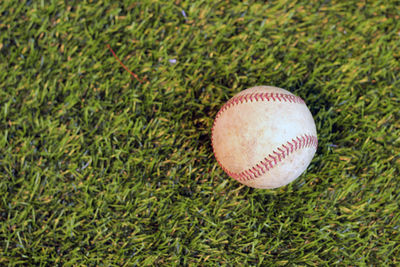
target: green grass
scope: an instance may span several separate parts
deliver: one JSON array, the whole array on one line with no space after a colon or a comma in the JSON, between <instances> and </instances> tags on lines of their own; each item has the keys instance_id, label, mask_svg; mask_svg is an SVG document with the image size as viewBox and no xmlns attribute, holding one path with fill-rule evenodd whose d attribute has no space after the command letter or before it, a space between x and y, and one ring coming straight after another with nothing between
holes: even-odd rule
<instances>
[{"instance_id":1,"label":"green grass","mask_svg":"<svg viewBox=\"0 0 400 267\"><path fill-rule=\"evenodd\" d=\"M400 14L398 1L258 1L136 1L111 2L107 1L5 1L0 2L0 195L0 266L73 266L145 266L149 265L168 266L259 266L308 265L331 266L392 266L400 264ZM318 151L306 173L290 185L274 190L257 190L243 186L224 174L213 157L210 136L213 120L220 107L237 92L256 85L271 85L287 89L305 100L315 118L319 140ZM122 62L146 82L140 83L121 67L108 49L107 44L111 46Z\"/></svg>"}]
</instances>

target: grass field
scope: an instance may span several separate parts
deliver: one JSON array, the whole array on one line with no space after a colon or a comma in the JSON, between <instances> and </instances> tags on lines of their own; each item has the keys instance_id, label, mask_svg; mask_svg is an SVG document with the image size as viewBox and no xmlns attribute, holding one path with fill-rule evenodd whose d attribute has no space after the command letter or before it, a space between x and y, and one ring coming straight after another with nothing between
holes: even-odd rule
<instances>
[{"instance_id":1,"label":"grass field","mask_svg":"<svg viewBox=\"0 0 400 267\"><path fill-rule=\"evenodd\" d=\"M0 265L5 266L309 266L399 266L400 261L400 3L396 1L254 1L243 2L235 1L18 1L0 0ZM218 165L213 155L210 138L213 121L220 107L231 97L240 91L256 85L271 85L287 89L305 100L316 121L319 143L317 152L307 171L291 184L274 190L263 190L246 187L227 176ZM111 52L109 46L121 61L138 79L125 70Z\"/></svg>"}]
</instances>

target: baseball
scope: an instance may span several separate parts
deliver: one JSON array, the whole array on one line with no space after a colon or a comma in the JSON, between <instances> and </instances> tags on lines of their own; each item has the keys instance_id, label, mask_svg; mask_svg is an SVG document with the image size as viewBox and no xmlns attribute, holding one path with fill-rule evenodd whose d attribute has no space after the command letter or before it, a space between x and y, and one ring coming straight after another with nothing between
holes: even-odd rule
<instances>
[{"instance_id":1,"label":"baseball","mask_svg":"<svg viewBox=\"0 0 400 267\"><path fill-rule=\"evenodd\" d=\"M251 187L269 189L284 186L299 177L306 169L310 163L316 151L318 143L315 124L311 113L302 99L286 90L270 86L257 86L245 90L232 97L219 111L216 116L212 130L212 144L215 157L219 165L229 176L243 184Z\"/></svg>"}]
</instances>

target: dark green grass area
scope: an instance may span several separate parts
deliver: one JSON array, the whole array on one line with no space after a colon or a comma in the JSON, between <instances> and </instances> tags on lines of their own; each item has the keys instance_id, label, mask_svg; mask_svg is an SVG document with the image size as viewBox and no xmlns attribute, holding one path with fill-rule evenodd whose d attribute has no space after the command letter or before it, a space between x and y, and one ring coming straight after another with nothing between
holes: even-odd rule
<instances>
[{"instance_id":1,"label":"dark green grass area","mask_svg":"<svg viewBox=\"0 0 400 267\"><path fill-rule=\"evenodd\" d=\"M0 266L122 266L281 266L285 265L354 266L400 266L400 3L396 1L275 1L261 2L217 1L18 1L4 0L0 5ZM213 156L210 137L213 120L220 107L237 92L256 85L271 85L287 89L305 100L315 118L319 140L319 150L305 174L289 185L275 190L258 190L243 186L223 173ZM122 62L146 82L140 83L124 70L107 48L109 43Z\"/></svg>"}]
</instances>

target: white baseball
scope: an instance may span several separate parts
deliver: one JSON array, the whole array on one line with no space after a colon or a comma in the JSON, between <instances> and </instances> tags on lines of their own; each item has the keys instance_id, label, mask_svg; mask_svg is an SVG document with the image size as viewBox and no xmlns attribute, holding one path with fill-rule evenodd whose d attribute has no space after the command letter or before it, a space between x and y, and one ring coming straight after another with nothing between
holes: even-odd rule
<instances>
[{"instance_id":1,"label":"white baseball","mask_svg":"<svg viewBox=\"0 0 400 267\"><path fill-rule=\"evenodd\" d=\"M301 98L284 89L268 86L257 86L245 90L232 97L220 110L216 116L212 130L212 145L217 162L227 174L241 183L254 188L275 188L283 186L294 180L304 172L310 163L316 151L318 143L315 124L311 113Z\"/></svg>"}]
</instances>

